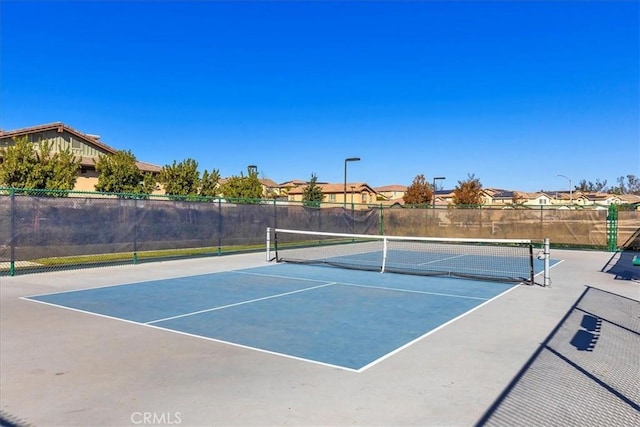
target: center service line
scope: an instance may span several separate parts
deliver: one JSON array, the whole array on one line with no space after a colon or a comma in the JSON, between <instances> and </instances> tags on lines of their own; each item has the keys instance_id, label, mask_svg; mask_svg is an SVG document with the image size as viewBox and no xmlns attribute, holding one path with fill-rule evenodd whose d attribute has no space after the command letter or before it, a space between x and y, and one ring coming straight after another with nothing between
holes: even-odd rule
<instances>
[{"instance_id":1,"label":"center service line","mask_svg":"<svg viewBox=\"0 0 640 427\"><path fill-rule=\"evenodd\" d=\"M218 310L227 308L256 302L290 295L298 293L330 286L337 284L337 282L332 282L313 287L301 289L289 292L259 298L226 305L202 310L179 315L164 318L150 321L143 323L149 325L165 321L189 316Z\"/></svg>"}]
</instances>

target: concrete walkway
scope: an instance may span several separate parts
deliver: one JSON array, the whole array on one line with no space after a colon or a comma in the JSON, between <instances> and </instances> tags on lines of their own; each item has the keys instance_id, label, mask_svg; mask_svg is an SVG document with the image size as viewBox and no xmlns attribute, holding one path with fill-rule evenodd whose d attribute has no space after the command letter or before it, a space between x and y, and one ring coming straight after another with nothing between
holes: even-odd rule
<instances>
[{"instance_id":1,"label":"concrete walkway","mask_svg":"<svg viewBox=\"0 0 640 427\"><path fill-rule=\"evenodd\" d=\"M638 425L640 377L637 360L640 287L636 281L616 279L616 275L600 271L612 257L608 252L552 251L553 258L565 260L551 270L552 287L521 286L363 372L356 373L90 315L24 300L19 297L52 292L142 281L264 265L264 253L6 277L0 277L0 401L3 418L17 425L50 426L101 426L180 425L186 426L343 425L426 426L521 425L602 426L609 420Z\"/></svg>"}]
</instances>

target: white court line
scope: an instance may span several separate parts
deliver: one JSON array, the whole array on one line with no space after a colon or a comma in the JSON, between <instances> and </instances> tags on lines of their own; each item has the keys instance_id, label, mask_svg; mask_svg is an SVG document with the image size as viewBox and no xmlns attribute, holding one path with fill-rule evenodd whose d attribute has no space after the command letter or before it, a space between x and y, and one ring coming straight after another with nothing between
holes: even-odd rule
<instances>
[{"instance_id":1,"label":"white court line","mask_svg":"<svg viewBox=\"0 0 640 427\"><path fill-rule=\"evenodd\" d=\"M261 273L257 273L246 271L233 271L233 270L229 272L245 275L249 275L265 277L279 278L284 279L288 279L302 281L307 281L314 282L325 283L328 281L326 280L312 279L308 278L304 278L292 276L280 275Z\"/></svg>"},{"instance_id":2,"label":"white court line","mask_svg":"<svg viewBox=\"0 0 640 427\"><path fill-rule=\"evenodd\" d=\"M215 311L231 307L243 305L275 298L281 297L298 293L330 286L334 285L338 282L330 282L322 285L297 290L279 294L248 300L216 307L183 314L178 315L145 322L143 323L149 325L161 322L208 312Z\"/></svg>"},{"instance_id":3,"label":"white court line","mask_svg":"<svg viewBox=\"0 0 640 427\"><path fill-rule=\"evenodd\" d=\"M360 368L356 369L291 355L235 343L200 335L192 334L147 323L143 323L116 317L101 314L57 304L37 300L30 297L19 297L21 299L96 316L120 321L131 324L144 326L160 330L210 341L278 356L300 361L307 362L328 367L337 368L342 370L356 373L360 373L372 367L396 354L450 324L509 292L519 286L514 286L500 294L488 300L466 312L444 323L413 340ZM327 282L314 279L302 279L298 277L293 277L278 275L271 275L259 273L241 272L231 270L225 272L236 272L241 274L265 276L296 280L303 280L326 283L323 285L291 292L288 294L339 284L350 286L378 288L372 286L341 282ZM402 292L429 293L422 291L414 291L402 289L384 288L379 288ZM470 297L452 295L450 296L465 298L476 298ZM553 267L564 261L562 260L552 266ZM270 297L260 299L266 299L276 297L275 295ZM158 320L152 322L158 322Z\"/></svg>"},{"instance_id":4,"label":"white court line","mask_svg":"<svg viewBox=\"0 0 640 427\"><path fill-rule=\"evenodd\" d=\"M496 299L517 288L519 286L514 286L471 309L452 319L427 332L419 337L401 346L357 370L355 372L360 373L381 362L420 341L443 328L460 319L468 315Z\"/></svg>"},{"instance_id":5,"label":"white court line","mask_svg":"<svg viewBox=\"0 0 640 427\"><path fill-rule=\"evenodd\" d=\"M336 282L336 284L355 287L369 288L374 289L378 289L401 292L422 294L448 297L468 299L487 301L489 298L476 297L463 295L459 295L443 293L424 291L405 289L400 289L378 286L367 285L363 285L347 283Z\"/></svg>"},{"instance_id":6,"label":"white court line","mask_svg":"<svg viewBox=\"0 0 640 427\"><path fill-rule=\"evenodd\" d=\"M155 325L140 323L139 325L170 332L195 338L203 339L214 342L229 345L231 346L255 351L268 354L286 358L320 365L327 367L335 368L356 373L360 372L359 370L340 365L337 365L312 359L292 355L250 346L205 336L190 333Z\"/></svg>"},{"instance_id":7,"label":"white court line","mask_svg":"<svg viewBox=\"0 0 640 427\"><path fill-rule=\"evenodd\" d=\"M45 296L58 295L70 293L89 291L101 289L112 288L134 285L141 285L150 283L168 281L182 279L187 279L224 273L234 273L234 270L220 270L220 271L205 273L200 273L193 275L183 275L172 277L149 279L141 279L129 282L121 283L107 284L91 287L87 287L58 291L49 292L32 295L24 296L21 298L35 298Z\"/></svg>"},{"instance_id":8,"label":"white court line","mask_svg":"<svg viewBox=\"0 0 640 427\"><path fill-rule=\"evenodd\" d=\"M291 359L343 370L356 373L359 371L356 369L305 358L263 349L205 336L190 333L164 327L111 316L66 306L33 299L26 297L20 297L19 299L64 309L98 317L119 321L133 325L151 328L165 332L169 332L194 338L203 339L209 341L268 354L287 358Z\"/></svg>"},{"instance_id":9,"label":"white court line","mask_svg":"<svg viewBox=\"0 0 640 427\"><path fill-rule=\"evenodd\" d=\"M251 350L267 354L283 357L294 360L306 362L327 367L335 368L355 373L361 373L396 354L439 330L509 292L518 287L513 285L513 287L490 299L451 320L448 321L429 331L417 338L378 358L366 365L358 369L348 367L296 356L241 344L214 338L190 333L151 324L160 320L144 323L70 307L29 298L30 297L21 297L20 299L91 315L104 318L116 320L131 324L143 326L191 337ZM323 285L313 287L287 293L288 294L340 284L350 286L369 287L364 285L334 282L330 282ZM390 288L390 290L402 292L414 292L421 293L421 291L414 291ZM296 279L295 277L277 276L278 277ZM272 298L277 296L262 298L256 300ZM242 273L245 274L257 274L255 273ZM315 279L307 279L309 280L316 281Z\"/></svg>"},{"instance_id":10,"label":"white court line","mask_svg":"<svg viewBox=\"0 0 640 427\"><path fill-rule=\"evenodd\" d=\"M205 273L200 273L193 275L183 275L172 277L149 279L142 279L134 281L122 283L107 284L91 287L86 287L68 290L56 291L24 296L21 298L35 298L39 297L63 294L96 290L101 289L112 288L133 285L139 285L156 282L170 281L180 279L189 279L204 276L217 275L223 273L230 273L250 275L269 276L277 278L284 278L322 283L326 283L326 280L320 280L299 278L275 275L271 275L247 272L240 270L222 270L218 271ZM249 267L246 269L251 269L256 267Z\"/></svg>"},{"instance_id":11,"label":"white court line","mask_svg":"<svg viewBox=\"0 0 640 427\"><path fill-rule=\"evenodd\" d=\"M333 284L356 287L386 290L400 292L413 293L458 298L479 300L486 301L487 298L476 297L464 295L460 295L425 291L397 288L384 287L382 286L368 285L346 282L337 281L331 283ZM273 275L262 273L241 272L240 274L252 275L297 280L302 280L326 283L326 280L306 279L291 276L279 275Z\"/></svg>"},{"instance_id":12,"label":"white court line","mask_svg":"<svg viewBox=\"0 0 640 427\"><path fill-rule=\"evenodd\" d=\"M442 262L445 261L462 257L468 256L468 254L460 254L462 255L457 255L448 257L446 258L429 261L421 263L416 264L418 265L425 265Z\"/></svg>"},{"instance_id":13,"label":"white court line","mask_svg":"<svg viewBox=\"0 0 640 427\"><path fill-rule=\"evenodd\" d=\"M36 299L31 299L35 297L20 297L19 299L26 301L47 305L53 307L65 309L72 311L86 314L109 319L121 321L127 323L138 325L144 325L144 323L119 317L112 316L90 311L76 308L55 303L53 303Z\"/></svg>"}]
</instances>

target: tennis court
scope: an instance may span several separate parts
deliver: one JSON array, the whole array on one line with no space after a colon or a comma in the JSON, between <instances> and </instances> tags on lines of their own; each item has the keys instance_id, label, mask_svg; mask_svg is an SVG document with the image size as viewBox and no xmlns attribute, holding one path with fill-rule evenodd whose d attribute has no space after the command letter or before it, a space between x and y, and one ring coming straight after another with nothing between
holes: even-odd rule
<instances>
[{"instance_id":1,"label":"tennis court","mask_svg":"<svg viewBox=\"0 0 640 427\"><path fill-rule=\"evenodd\" d=\"M365 369L432 331L509 290L515 285L437 277L417 279L413 276L362 271L350 271L318 266L280 264L271 266L240 270L28 297L27 299L185 334L357 371Z\"/></svg>"},{"instance_id":2,"label":"tennis court","mask_svg":"<svg viewBox=\"0 0 640 427\"><path fill-rule=\"evenodd\" d=\"M637 299L637 283L621 282L601 270L609 254L596 252L553 251L551 288L521 282L454 278L446 272L452 268L436 268L432 249L427 275L405 274L342 268L332 266L336 258L372 259L359 250L337 253L349 247L342 242L327 255L327 245L309 247L311 256L301 256L300 246L280 248L279 258L290 257L294 262L267 262L261 253L29 275L1 279L1 352L2 418L9 413L18 425L139 425L147 417L157 425L468 425L477 424L500 397L589 285ZM607 398L620 399L597 382L590 383L599 390L598 404L607 404ZM480 262L493 271L521 262L509 257L493 265L485 259ZM476 262L443 250L434 258L462 260L466 267ZM531 425L510 411L509 425ZM536 274L544 269L544 260L530 258ZM551 364L545 364L545 374L552 378ZM542 417L546 408L533 405ZM581 413L579 402L573 401L576 413ZM404 264L391 255L387 261ZM601 344L593 353L607 351ZM584 405L593 406L587 395ZM299 262L306 257L311 265Z\"/></svg>"},{"instance_id":3,"label":"tennis court","mask_svg":"<svg viewBox=\"0 0 640 427\"><path fill-rule=\"evenodd\" d=\"M39 302L262 351L360 372L461 316L507 291L530 275L531 279L545 267L541 260L534 260L532 250L513 247L514 241L490 241L495 246L487 247L465 241L450 242L396 238L390 239L356 235L276 230L276 259L283 262L269 266L59 293L30 296L28 300ZM414 274L380 274L385 268L376 261L384 259L387 271L429 274L433 276L416 278ZM452 274L493 280L451 280ZM297 245L283 251L282 242L297 238ZM389 249L391 242L402 244L400 248ZM348 270L327 266L356 267ZM317 239L323 239L324 245L317 246Z\"/></svg>"}]
</instances>

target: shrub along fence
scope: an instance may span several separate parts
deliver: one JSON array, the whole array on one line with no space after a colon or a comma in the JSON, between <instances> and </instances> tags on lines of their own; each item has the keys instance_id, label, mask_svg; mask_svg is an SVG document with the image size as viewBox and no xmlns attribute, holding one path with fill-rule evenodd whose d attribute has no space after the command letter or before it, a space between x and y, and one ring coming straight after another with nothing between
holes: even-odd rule
<instances>
[{"instance_id":1,"label":"shrub along fence","mask_svg":"<svg viewBox=\"0 0 640 427\"><path fill-rule=\"evenodd\" d=\"M624 242L640 229L640 212L636 210L522 208L512 209L481 207L414 208L351 204L347 205L323 203L318 207L307 207L300 203L277 200L226 200L219 198L193 198L121 194L66 192L62 198L60 193L34 190L4 189L0 191L0 275L123 263L133 263L179 257L212 256L264 249L267 227L364 234L375 234L453 237L550 239L554 246L583 247L616 250L611 241Z\"/></svg>"}]
</instances>

